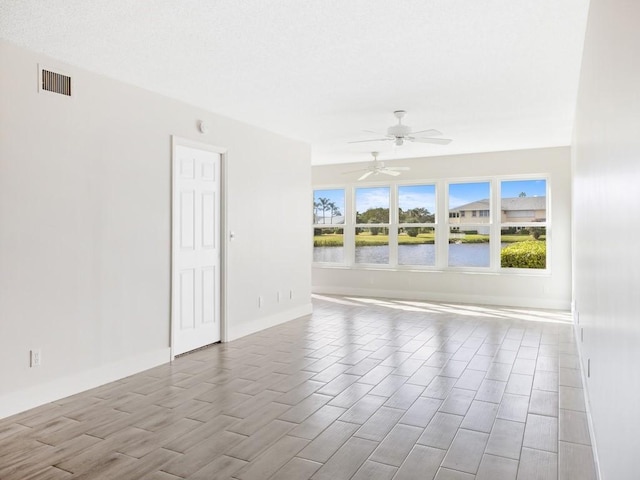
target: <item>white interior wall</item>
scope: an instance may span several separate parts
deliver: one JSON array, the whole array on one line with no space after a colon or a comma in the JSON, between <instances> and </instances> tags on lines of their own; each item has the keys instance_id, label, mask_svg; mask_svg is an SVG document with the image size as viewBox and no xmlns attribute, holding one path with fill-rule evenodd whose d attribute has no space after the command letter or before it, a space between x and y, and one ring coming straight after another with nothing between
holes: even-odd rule
<instances>
[{"instance_id":1,"label":"white interior wall","mask_svg":"<svg viewBox=\"0 0 640 480\"><path fill-rule=\"evenodd\" d=\"M636 441L640 424L640 376L637 371L640 364L640 251L635 243L640 235L640 227L635 214L640 202L640 89L640 30L637 23L640 18L640 3L629 0L591 0L588 26L586 34L575 125L573 150L574 208L575 302L578 339L583 328L584 342L579 342L584 371L590 359L591 374L586 383L602 480L636 479L640 474L640 458Z\"/></svg>"},{"instance_id":2,"label":"white interior wall","mask_svg":"<svg viewBox=\"0 0 640 480\"><path fill-rule=\"evenodd\" d=\"M226 244L227 335L230 340L310 312L310 251L307 207L310 189L310 150L309 146L50 59L1 41L0 50L0 274L0 417L169 361L170 277L171 134L228 149L226 169L227 232L234 231L236 239ZM37 91L37 63L73 76L73 99ZM29 369L29 350L42 349L42 366ZM196 127L200 118L209 124L209 134L200 134ZM257 296L264 296L263 306L258 308Z\"/></svg>"},{"instance_id":3,"label":"white interior wall","mask_svg":"<svg viewBox=\"0 0 640 480\"><path fill-rule=\"evenodd\" d=\"M545 175L548 179L552 220L551 232L548 247L552 266L547 274L504 274L476 272L470 273L428 270L416 271L397 271L366 267L345 268L313 266L312 283L314 292L433 300L564 309L569 309L571 300L571 234L570 147L544 149L487 153L384 161L388 165L403 165L412 168L393 181L464 179L502 175ZM314 188L329 186L345 185L345 178L354 178L358 175L344 176L343 172L364 167L366 164L317 166L312 168L312 181ZM374 181L361 181L357 186L366 186Z\"/></svg>"}]
</instances>

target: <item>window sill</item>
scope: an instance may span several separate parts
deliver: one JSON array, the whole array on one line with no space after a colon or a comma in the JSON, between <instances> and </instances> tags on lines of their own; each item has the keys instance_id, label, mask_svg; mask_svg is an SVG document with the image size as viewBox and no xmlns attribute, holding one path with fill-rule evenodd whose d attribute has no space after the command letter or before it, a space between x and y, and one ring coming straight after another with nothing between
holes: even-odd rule
<instances>
[{"instance_id":1,"label":"window sill","mask_svg":"<svg viewBox=\"0 0 640 480\"><path fill-rule=\"evenodd\" d=\"M480 275L497 276L518 276L541 277L550 277L552 273L548 270L541 270L531 271L520 269L511 271L503 270L490 270L486 268L480 267L474 269L459 267L440 268L432 266L390 266L367 264L350 265L340 264L335 264L313 263L312 268L332 270L380 271L391 272L425 273L446 274Z\"/></svg>"}]
</instances>

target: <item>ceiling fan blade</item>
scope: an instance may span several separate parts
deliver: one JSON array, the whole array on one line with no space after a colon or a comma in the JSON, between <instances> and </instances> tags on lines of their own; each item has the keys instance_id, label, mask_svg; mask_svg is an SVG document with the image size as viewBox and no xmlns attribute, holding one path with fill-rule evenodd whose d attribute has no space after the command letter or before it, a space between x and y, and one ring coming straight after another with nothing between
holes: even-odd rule
<instances>
[{"instance_id":1,"label":"ceiling fan blade","mask_svg":"<svg viewBox=\"0 0 640 480\"><path fill-rule=\"evenodd\" d=\"M360 177L359 176L358 181L366 179L368 177L373 174L373 171L369 171L365 173Z\"/></svg>"},{"instance_id":2,"label":"ceiling fan blade","mask_svg":"<svg viewBox=\"0 0 640 480\"><path fill-rule=\"evenodd\" d=\"M410 169L410 167L406 167L401 166L397 167L383 167L388 170L401 171L409 171Z\"/></svg>"},{"instance_id":3,"label":"ceiling fan blade","mask_svg":"<svg viewBox=\"0 0 640 480\"><path fill-rule=\"evenodd\" d=\"M442 132L439 131L435 129L429 129L425 130L417 131L411 133L412 136L416 134L421 134L427 137L437 137L442 135Z\"/></svg>"},{"instance_id":4,"label":"ceiling fan blade","mask_svg":"<svg viewBox=\"0 0 640 480\"><path fill-rule=\"evenodd\" d=\"M374 139L355 141L350 141L346 143L356 143L373 142L382 141L386 141L391 140L388 138L382 138L378 139Z\"/></svg>"},{"instance_id":5,"label":"ceiling fan blade","mask_svg":"<svg viewBox=\"0 0 640 480\"><path fill-rule=\"evenodd\" d=\"M367 133L368 133L380 136L386 135L383 133L370 130L362 130L362 132Z\"/></svg>"},{"instance_id":6,"label":"ceiling fan blade","mask_svg":"<svg viewBox=\"0 0 640 480\"><path fill-rule=\"evenodd\" d=\"M397 176L400 175L400 172L386 168L382 168L378 170L378 172L389 175L393 176Z\"/></svg>"},{"instance_id":7,"label":"ceiling fan blade","mask_svg":"<svg viewBox=\"0 0 640 480\"><path fill-rule=\"evenodd\" d=\"M409 137L409 140L414 142L425 143L430 143L435 144L446 145L452 142L452 139L429 138L419 138Z\"/></svg>"}]
</instances>

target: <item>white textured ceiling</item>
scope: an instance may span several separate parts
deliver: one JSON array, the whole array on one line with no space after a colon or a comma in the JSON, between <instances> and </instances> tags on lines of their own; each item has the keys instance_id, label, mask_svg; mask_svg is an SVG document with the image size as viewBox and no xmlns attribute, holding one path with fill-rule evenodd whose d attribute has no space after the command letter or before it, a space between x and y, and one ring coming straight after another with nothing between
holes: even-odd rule
<instances>
[{"instance_id":1,"label":"white textured ceiling","mask_svg":"<svg viewBox=\"0 0 640 480\"><path fill-rule=\"evenodd\" d=\"M566 145L570 144L582 48L589 0L70 0L0 0L0 37L64 61L312 144L314 165L369 160L371 150L381 150L380 159L413 157ZM362 129L382 131L395 122L392 110L407 109L405 123L417 129L437 128L454 141L448 145L406 145L402 147L376 143L347 144L351 140L370 138Z\"/></svg>"}]
</instances>

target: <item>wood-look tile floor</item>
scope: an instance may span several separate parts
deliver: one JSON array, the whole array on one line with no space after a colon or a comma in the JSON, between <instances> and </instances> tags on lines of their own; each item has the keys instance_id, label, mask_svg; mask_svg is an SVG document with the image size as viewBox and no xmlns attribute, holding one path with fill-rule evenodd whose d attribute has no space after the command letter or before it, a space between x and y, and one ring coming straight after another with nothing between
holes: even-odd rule
<instances>
[{"instance_id":1,"label":"wood-look tile floor","mask_svg":"<svg viewBox=\"0 0 640 480\"><path fill-rule=\"evenodd\" d=\"M464 480L595 479L577 351L567 313L372 299L316 296L314 314L227 344L218 345L181 357L177 361L0 421L0 480L116 479L125 480L233 479L246 480L279 479L379 479Z\"/></svg>"}]
</instances>

